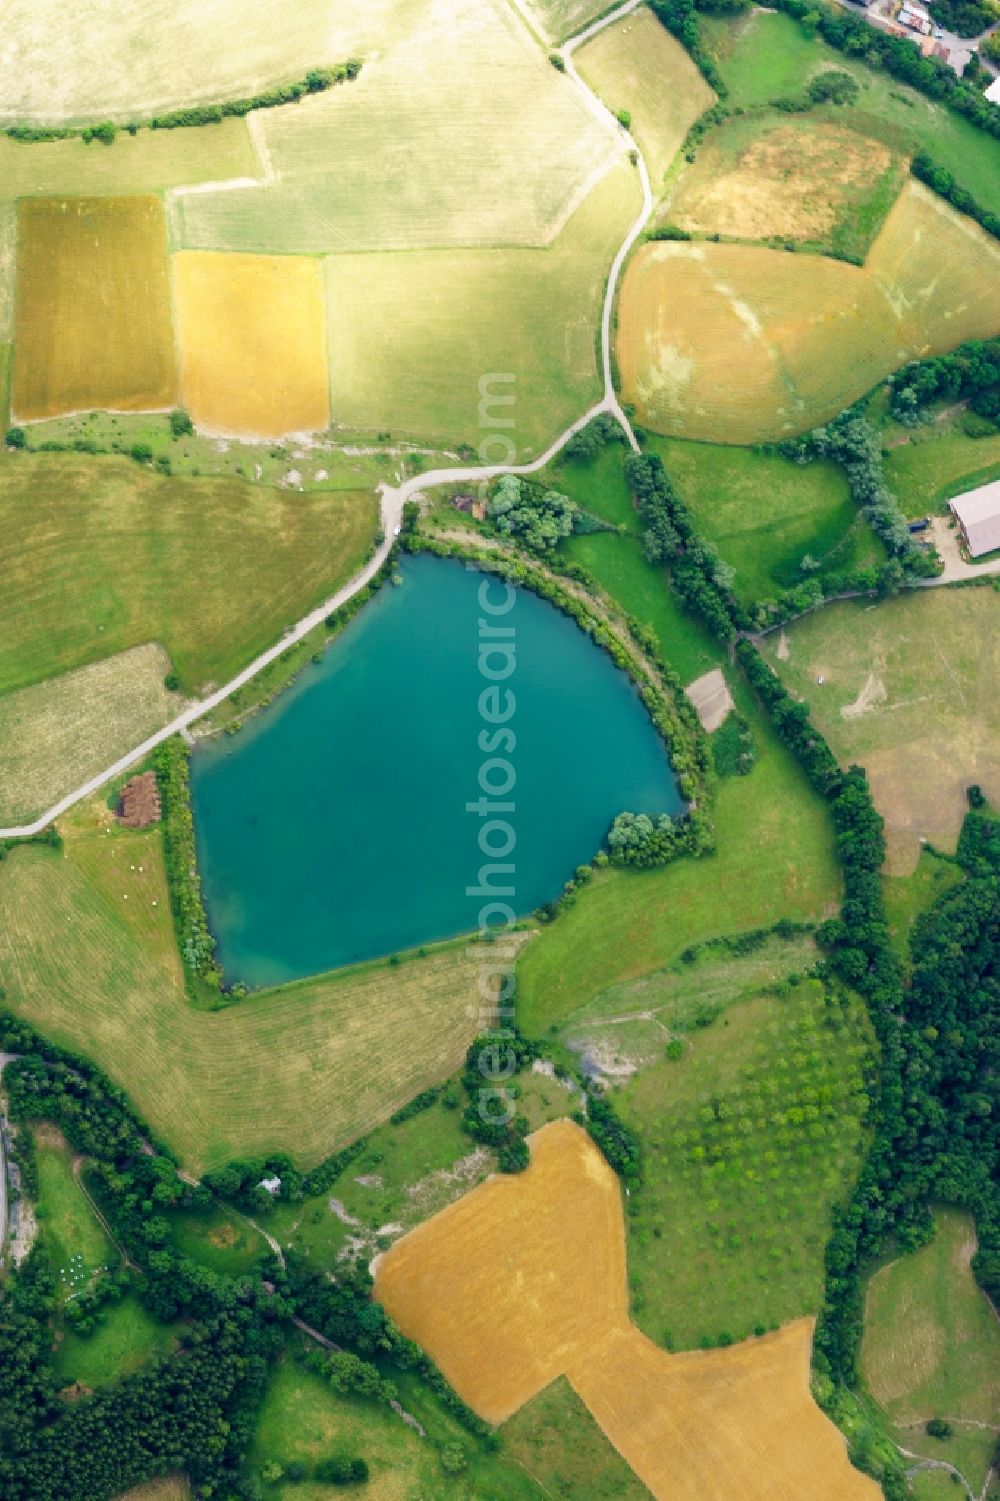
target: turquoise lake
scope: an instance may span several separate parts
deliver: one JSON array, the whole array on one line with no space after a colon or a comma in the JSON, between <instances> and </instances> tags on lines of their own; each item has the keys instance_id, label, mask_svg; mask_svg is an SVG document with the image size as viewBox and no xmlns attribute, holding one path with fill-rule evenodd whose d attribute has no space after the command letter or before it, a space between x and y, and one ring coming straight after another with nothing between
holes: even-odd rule
<instances>
[{"instance_id":1,"label":"turquoise lake","mask_svg":"<svg viewBox=\"0 0 1000 1501\"><path fill-rule=\"evenodd\" d=\"M675 813L683 806L663 745L630 682L568 617L527 591L518 590L506 614L486 615L479 602L506 604L505 584L456 562L420 556L404 560L400 586L386 585L295 684L235 735L201 745L192 757L192 797L207 912L227 980L263 986L428 943L476 928L484 898L467 894L486 862L514 863L514 875L492 878L515 888L508 902L519 916L556 897L577 865L593 857L618 811ZM480 771L490 761L485 777L514 806L486 836L496 854L483 854L479 841L485 819L465 806L481 799ZM514 632L514 669L507 678L508 652L484 659L495 684L480 671L480 622ZM514 731L514 749L496 722L514 707L502 729ZM485 721L479 696L495 686L484 706L495 722ZM499 790L513 774L517 782L505 796Z\"/></svg>"}]
</instances>

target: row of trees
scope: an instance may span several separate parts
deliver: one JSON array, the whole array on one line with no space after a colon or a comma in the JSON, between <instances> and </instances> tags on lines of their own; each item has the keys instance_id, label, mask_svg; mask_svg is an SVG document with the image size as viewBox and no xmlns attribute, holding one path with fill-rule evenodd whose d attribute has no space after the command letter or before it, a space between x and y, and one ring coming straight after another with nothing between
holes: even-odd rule
<instances>
[{"instance_id":1,"label":"row of trees","mask_svg":"<svg viewBox=\"0 0 1000 1501\"><path fill-rule=\"evenodd\" d=\"M94 140L111 146L121 128L134 137L141 128L170 129L218 123L229 117L242 117L253 111L287 105L309 95L323 92L341 83L355 79L361 71L362 62L354 59L342 64L311 69L299 80L260 91L255 94L221 102L192 106L133 122L121 127L109 121L87 126L14 125L6 127L6 135L24 144L77 137L87 142Z\"/></svg>"},{"instance_id":2,"label":"row of trees","mask_svg":"<svg viewBox=\"0 0 1000 1501\"><path fill-rule=\"evenodd\" d=\"M993 237L1000 239L1000 215L982 205L965 189L959 184L952 173L932 159L926 152L919 152L911 159L911 173L930 188L960 212L972 218Z\"/></svg>"}]
</instances>

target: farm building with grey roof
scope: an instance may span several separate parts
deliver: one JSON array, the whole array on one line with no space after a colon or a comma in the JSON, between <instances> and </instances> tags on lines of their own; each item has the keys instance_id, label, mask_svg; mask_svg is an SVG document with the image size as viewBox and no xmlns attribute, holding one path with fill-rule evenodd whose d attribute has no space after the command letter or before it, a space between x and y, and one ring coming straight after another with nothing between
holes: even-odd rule
<instances>
[{"instance_id":1,"label":"farm building with grey roof","mask_svg":"<svg viewBox=\"0 0 1000 1501\"><path fill-rule=\"evenodd\" d=\"M952 499L949 505L957 519L971 556L975 558L1000 548L1000 479L974 489Z\"/></svg>"}]
</instances>

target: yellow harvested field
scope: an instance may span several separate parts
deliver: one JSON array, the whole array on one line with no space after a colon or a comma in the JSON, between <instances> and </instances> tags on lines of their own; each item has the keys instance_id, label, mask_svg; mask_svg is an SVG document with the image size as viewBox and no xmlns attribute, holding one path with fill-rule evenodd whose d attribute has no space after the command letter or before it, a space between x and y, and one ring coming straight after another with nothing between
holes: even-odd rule
<instances>
[{"instance_id":1,"label":"yellow harvested field","mask_svg":"<svg viewBox=\"0 0 1000 1501\"><path fill-rule=\"evenodd\" d=\"M37 817L60 798L169 722L184 706L179 696L166 690L163 680L172 667L164 648L149 643L0 698L0 823L15 823Z\"/></svg>"},{"instance_id":2,"label":"yellow harvested field","mask_svg":"<svg viewBox=\"0 0 1000 1501\"><path fill-rule=\"evenodd\" d=\"M621 293L617 344L624 399L635 403L641 421L656 432L712 441L748 443L798 432L829 419L907 359L949 350L964 339L1000 334L1000 247L976 226L914 182L900 195L862 269L823 257L742 245L654 241L643 246L628 266Z\"/></svg>"},{"instance_id":3,"label":"yellow harvested field","mask_svg":"<svg viewBox=\"0 0 1000 1501\"><path fill-rule=\"evenodd\" d=\"M720 1501L734 1494L754 1501L879 1501L880 1489L849 1465L844 1439L814 1403L808 1385L813 1321L800 1320L775 1334L723 1350L670 1355L647 1339L629 1322L623 1218L619 1185L607 1162L580 1126L561 1120L530 1137L531 1163L523 1175L494 1177L396 1243L376 1264L375 1293L402 1330L427 1350L467 1403L489 1422L502 1422L559 1375L566 1376L611 1442L655 1496L675 1501Z\"/></svg>"},{"instance_id":4,"label":"yellow harvested field","mask_svg":"<svg viewBox=\"0 0 1000 1501\"><path fill-rule=\"evenodd\" d=\"M18 208L17 290L12 415L27 420L94 408L142 410L172 406L176 393L165 226L161 201L148 196L127 198L23 199Z\"/></svg>"},{"instance_id":5,"label":"yellow harvested field","mask_svg":"<svg viewBox=\"0 0 1000 1501\"><path fill-rule=\"evenodd\" d=\"M502 1422L559 1376L568 1372L607 1326L628 1324L625 1243L619 1181L583 1129L564 1120L545 1127L531 1138L531 1164L522 1175L496 1175L398 1241L378 1262L374 1293L403 1331L426 1349L466 1402L491 1423Z\"/></svg>"},{"instance_id":6,"label":"yellow harvested field","mask_svg":"<svg viewBox=\"0 0 1000 1501\"><path fill-rule=\"evenodd\" d=\"M647 9L641 9L598 34L575 54L574 60L580 74L611 110L628 109L632 117L631 131L645 157L654 188L658 187L692 124L714 101L715 95L680 42Z\"/></svg>"},{"instance_id":7,"label":"yellow harvested field","mask_svg":"<svg viewBox=\"0 0 1000 1501\"><path fill-rule=\"evenodd\" d=\"M177 320L181 386L184 404L199 427L216 432L268 437L326 428L329 414L324 277L321 263L309 257L181 252L173 258L174 297Z\"/></svg>"}]
</instances>

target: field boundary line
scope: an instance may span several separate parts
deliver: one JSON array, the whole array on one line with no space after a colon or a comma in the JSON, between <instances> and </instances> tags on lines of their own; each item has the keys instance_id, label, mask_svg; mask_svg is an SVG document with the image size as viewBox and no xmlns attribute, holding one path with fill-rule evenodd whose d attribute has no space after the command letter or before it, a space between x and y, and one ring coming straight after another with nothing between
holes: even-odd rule
<instances>
[{"instance_id":1,"label":"field boundary line","mask_svg":"<svg viewBox=\"0 0 1000 1501\"><path fill-rule=\"evenodd\" d=\"M625 0L624 4L571 38L558 51L568 74L604 120L611 119L635 159L644 195L641 213L627 233L611 265L606 284L600 331L604 396L554 439L541 455L527 463L437 469L413 477L394 488L383 484L380 493L380 513L383 538L366 564L348 583L286 630L282 637L220 688L193 703L167 725L63 797L30 823L0 829L0 839L26 839L37 835L68 810L140 761L172 736L184 732L260 674L291 646L301 641L368 584L389 557L401 527L404 504L425 490L443 485L488 481L506 474L531 475L547 467L579 432L601 415L610 415L620 425L634 453L641 448L615 389L611 364L611 327L618 284L626 258L641 235L655 205L647 165L637 142L583 81L572 62L572 53L578 46L638 8L645 0Z\"/></svg>"}]
</instances>

